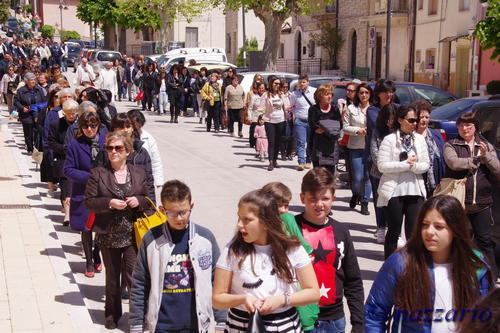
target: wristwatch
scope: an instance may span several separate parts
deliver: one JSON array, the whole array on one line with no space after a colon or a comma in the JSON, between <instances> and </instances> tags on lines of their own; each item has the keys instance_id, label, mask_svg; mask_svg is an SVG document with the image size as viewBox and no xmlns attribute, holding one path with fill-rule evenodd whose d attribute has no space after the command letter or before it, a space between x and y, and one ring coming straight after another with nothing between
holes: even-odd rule
<instances>
[{"instance_id":1,"label":"wristwatch","mask_svg":"<svg viewBox=\"0 0 500 333\"><path fill-rule=\"evenodd\" d=\"M284 306L286 307L290 306L290 294L291 293L287 292L284 294L285 298L285 302Z\"/></svg>"}]
</instances>

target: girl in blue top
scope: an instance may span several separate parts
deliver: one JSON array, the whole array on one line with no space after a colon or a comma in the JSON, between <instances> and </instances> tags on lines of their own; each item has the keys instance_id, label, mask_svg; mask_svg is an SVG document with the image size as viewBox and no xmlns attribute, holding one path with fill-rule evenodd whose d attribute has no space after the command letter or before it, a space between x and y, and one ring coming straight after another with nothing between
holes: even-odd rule
<instances>
[{"instance_id":1,"label":"girl in blue top","mask_svg":"<svg viewBox=\"0 0 500 333\"><path fill-rule=\"evenodd\" d=\"M393 307L392 322L392 332L454 332L465 316L468 310L472 311L476 301L493 287L491 273L480 252L476 250L470 236L467 216L458 200L450 196L437 196L429 199L422 206L418 216L414 232L405 247L388 258L377 275L365 305L365 331L370 333L385 332ZM477 318L487 317L487 313L477 314Z\"/></svg>"}]
</instances>

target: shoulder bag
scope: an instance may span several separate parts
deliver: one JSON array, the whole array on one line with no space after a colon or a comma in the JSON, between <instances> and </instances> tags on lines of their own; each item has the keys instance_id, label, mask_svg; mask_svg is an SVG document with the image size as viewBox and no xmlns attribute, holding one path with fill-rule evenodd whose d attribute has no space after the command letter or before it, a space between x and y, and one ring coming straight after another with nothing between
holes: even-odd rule
<instances>
[{"instance_id":1,"label":"shoulder bag","mask_svg":"<svg viewBox=\"0 0 500 333\"><path fill-rule=\"evenodd\" d=\"M160 212L152 200L148 197L146 197L150 202L156 213L148 216L145 212L143 217L138 218L134 223L134 228L135 236L137 247L139 247L142 240L147 231L153 228L166 222L167 218L162 212Z\"/></svg>"}]
</instances>

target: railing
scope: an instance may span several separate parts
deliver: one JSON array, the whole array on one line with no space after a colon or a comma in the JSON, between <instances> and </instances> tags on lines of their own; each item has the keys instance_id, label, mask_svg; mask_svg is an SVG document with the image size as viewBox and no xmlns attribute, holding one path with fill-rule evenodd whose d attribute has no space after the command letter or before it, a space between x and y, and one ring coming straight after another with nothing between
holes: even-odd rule
<instances>
[{"instance_id":1,"label":"railing","mask_svg":"<svg viewBox=\"0 0 500 333\"><path fill-rule=\"evenodd\" d=\"M316 58L312 59L305 59L301 60L291 59L277 59L277 71L294 73L299 74L317 75L321 75L322 70L328 70L332 69L332 61Z\"/></svg>"}]
</instances>

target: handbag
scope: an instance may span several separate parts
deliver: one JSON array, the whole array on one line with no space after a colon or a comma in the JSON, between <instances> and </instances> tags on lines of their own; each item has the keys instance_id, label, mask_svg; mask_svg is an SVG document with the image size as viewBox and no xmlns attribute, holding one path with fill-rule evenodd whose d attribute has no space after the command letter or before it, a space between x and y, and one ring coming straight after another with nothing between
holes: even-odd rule
<instances>
[{"instance_id":1,"label":"handbag","mask_svg":"<svg viewBox=\"0 0 500 333\"><path fill-rule=\"evenodd\" d=\"M39 151L35 146L33 149L32 155L32 159L35 163L40 165L42 163L43 157L43 152Z\"/></svg>"},{"instance_id":2,"label":"handbag","mask_svg":"<svg viewBox=\"0 0 500 333\"><path fill-rule=\"evenodd\" d=\"M152 206L155 210L155 213L148 216L145 212L143 217L138 218L134 223L134 228L135 236L137 247L139 247L142 239L148 230L153 228L166 222L167 218L162 212L160 212L152 200L148 197L146 197L150 202Z\"/></svg>"},{"instance_id":3,"label":"handbag","mask_svg":"<svg viewBox=\"0 0 500 333\"><path fill-rule=\"evenodd\" d=\"M249 333L265 333L266 329L262 318L258 310L255 310L254 312L250 314L250 316L248 326L246 332Z\"/></svg>"},{"instance_id":4,"label":"handbag","mask_svg":"<svg viewBox=\"0 0 500 333\"><path fill-rule=\"evenodd\" d=\"M142 101L144 98L144 90L140 90L140 91L136 97L135 99L136 103L138 101Z\"/></svg>"},{"instance_id":5,"label":"handbag","mask_svg":"<svg viewBox=\"0 0 500 333\"><path fill-rule=\"evenodd\" d=\"M449 195L457 198L464 208L465 206L465 202L466 184L467 178L458 179L450 178L442 178L440 182L436 187L433 193L433 196L442 195Z\"/></svg>"}]
</instances>

